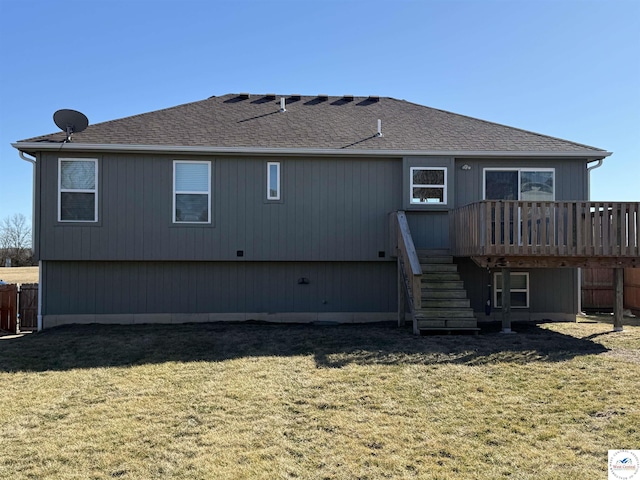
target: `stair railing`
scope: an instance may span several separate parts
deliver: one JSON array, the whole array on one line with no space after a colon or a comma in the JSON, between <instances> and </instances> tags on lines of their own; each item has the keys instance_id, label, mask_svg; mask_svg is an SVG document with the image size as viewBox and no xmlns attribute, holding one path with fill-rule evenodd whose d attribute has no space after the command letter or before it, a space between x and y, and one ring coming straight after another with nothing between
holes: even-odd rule
<instances>
[{"instance_id":1,"label":"stair railing","mask_svg":"<svg viewBox=\"0 0 640 480\"><path fill-rule=\"evenodd\" d=\"M418 256L414 245L405 212L399 211L395 213L397 235L398 265L398 279L399 285L398 292L399 296L398 301L399 310L398 311L400 324L404 324L404 293L407 293L413 325L414 333L417 333L417 322L415 311L421 308L422 290L421 283L422 271Z\"/></svg>"}]
</instances>

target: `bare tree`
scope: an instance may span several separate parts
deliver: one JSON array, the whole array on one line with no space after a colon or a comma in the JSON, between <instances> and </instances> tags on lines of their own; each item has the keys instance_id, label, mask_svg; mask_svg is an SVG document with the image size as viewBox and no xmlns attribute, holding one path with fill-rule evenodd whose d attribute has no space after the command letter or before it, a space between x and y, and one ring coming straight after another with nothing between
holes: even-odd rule
<instances>
[{"instance_id":1,"label":"bare tree","mask_svg":"<svg viewBox=\"0 0 640 480\"><path fill-rule=\"evenodd\" d=\"M31 262L31 230L27 223L25 216L22 214L13 214L0 221L0 259L3 264L6 258L10 258L13 266L26 265Z\"/></svg>"}]
</instances>

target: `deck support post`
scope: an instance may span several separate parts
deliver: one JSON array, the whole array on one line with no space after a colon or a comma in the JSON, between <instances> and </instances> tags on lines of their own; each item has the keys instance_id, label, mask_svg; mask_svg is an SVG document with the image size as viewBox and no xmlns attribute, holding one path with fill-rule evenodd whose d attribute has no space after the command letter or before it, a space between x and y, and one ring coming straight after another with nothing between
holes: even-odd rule
<instances>
[{"instance_id":1,"label":"deck support post","mask_svg":"<svg viewBox=\"0 0 640 480\"><path fill-rule=\"evenodd\" d=\"M619 267L614 269L614 290L615 294L614 303L614 324L613 331L623 331L623 308L624 306L623 302L624 286L624 269Z\"/></svg>"},{"instance_id":2,"label":"deck support post","mask_svg":"<svg viewBox=\"0 0 640 480\"><path fill-rule=\"evenodd\" d=\"M405 317L406 313L405 308L406 299L405 290L405 281L402 269L401 262L402 261L400 255L398 255L397 262L397 275L398 281L397 283L398 289L397 293L398 297L398 326L401 327L405 325Z\"/></svg>"},{"instance_id":3,"label":"deck support post","mask_svg":"<svg viewBox=\"0 0 640 480\"><path fill-rule=\"evenodd\" d=\"M502 278L502 328L501 333L509 334L514 333L511 328L511 315L510 274L510 268L501 268Z\"/></svg>"}]
</instances>

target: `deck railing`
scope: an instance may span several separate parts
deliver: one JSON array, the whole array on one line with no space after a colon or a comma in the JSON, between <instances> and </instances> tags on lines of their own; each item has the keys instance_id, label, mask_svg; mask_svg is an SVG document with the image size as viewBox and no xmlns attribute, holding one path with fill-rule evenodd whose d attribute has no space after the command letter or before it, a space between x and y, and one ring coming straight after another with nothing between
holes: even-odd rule
<instances>
[{"instance_id":1,"label":"deck railing","mask_svg":"<svg viewBox=\"0 0 640 480\"><path fill-rule=\"evenodd\" d=\"M532 255L589 257L593 256L610 257L640 257L639 233L640 229L640 202L559 202L503 201L486 200L453 210L450 222L453 254L457 256L485 256L494 255L505 256Z\"/></svg>"},{"instance_id":2,"label":"deck railing","mask_svg":"<svg viewBox=\"0 0 640 480\"><path fill-rule=\"evenodd\" d=\"M419 259L413 242L405 212L399 211L392 214L392 225L397 233L396 243L397 245L398 267L398 305L399 325L404 324L404 315L405 317L404 305L405 297L408 301L413 323L414 334L418 332L416 318L414 314L416 309L421 309L422 292L421 287L422 270Z\"/></svg>"}]
</instances>

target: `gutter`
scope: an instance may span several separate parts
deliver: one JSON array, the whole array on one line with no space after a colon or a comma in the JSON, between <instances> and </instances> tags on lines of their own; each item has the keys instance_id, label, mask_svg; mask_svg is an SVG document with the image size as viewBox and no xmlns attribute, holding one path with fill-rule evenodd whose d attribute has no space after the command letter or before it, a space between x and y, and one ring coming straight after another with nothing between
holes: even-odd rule
<instances>
[{"instance_id":1,"label":"gutter","mask_svg":"<svg viewBox=\"0 0 640 480\"><path fill-rule=\"evenodd\" d=\"M27 157L23 151L17 150L21 159L30 163L33 165L33 183L32 206L32 225L31 229L32 245L32 256L35 251L35 243L34 239L35 229L34 230L36 218L35 216L36 184L36 159ZM42 262L39 261L38 298L37 327L37 332L41 331L43 326L42 321L42 290L43 292L42 283L43 277L42 266Z\"/></svg>"},{"instance_id":2,"label":"gutter","mask_svg":"<svg viewBox=\"0 0 640 480\"><path fill-rule=\"evenodd\" d=\"M329 149L319 148L278 148L256 147L227 147L205 146L108 144L93 144L46 142L16 142L11 145L20 151L66 151L89 152L93 151L110 152L139 152L173 154L196 154L200 155L217 154L242 155L252 154L259 155L273 155L354 156L394 156L451 156L459 158L471 158L494 157L510 158L519 157L548 157L552 158L565 157L585 158L589 161L599 160L612 154L611 152L589 150L564 152L560 151L498 151L430 150L393 150L333 148Z\"/></svg>"}]
</instances>

